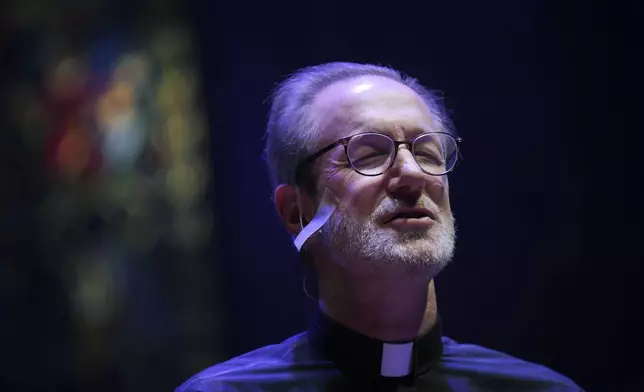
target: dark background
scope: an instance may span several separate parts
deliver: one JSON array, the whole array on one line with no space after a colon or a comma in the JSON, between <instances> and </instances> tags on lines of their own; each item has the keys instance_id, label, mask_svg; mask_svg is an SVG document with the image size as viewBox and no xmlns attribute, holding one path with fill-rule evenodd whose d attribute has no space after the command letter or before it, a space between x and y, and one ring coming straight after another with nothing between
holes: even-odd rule
<instances>
[{"instance_id":1,"label":"dark background","mask_svg":"<svg viewBox=\"0 0 644 392\"><path fill-rule=\"evenodd\" d=\"M118 388L171 389L190 375L217 361L281 340L304 329L314 304L304 295L295 251L274 213L268 179L260 154L268 104L264 101L277 81L299 67L329 61L373 62L392 66L420 79L426 85L441 92L459 133L465 140L462 163L450 177L451 196L459 231L455 261L437 278L439 307L447 336L462 342L472 342L548 366L572 378L588 391L644 391L642 351L642 259L640 251L640 180L642 139L639 40L642 5L636 2L508 1L483 2L397 3L193 2L176 6L192 34L201 81L203 113L207 119L210 190L206 195L215 224L209 245L196 262L206 267L213 282L222 282L221 288L186 297L176 294L191 284L190 268L163 293L169 298L165 317L179 318L172 310L197 298L206 298L189 323L197 324L214 317L218 330L195 335L185 322L155 355L156 363L133 373L123 369L97 373ZM53 363L65 362L75 337L63 315L69 311L64 295L55 298L57 279L43 273L37 239L19 237L40 226L31 209L48 188L40 180L38 170L6 170L14 185L3 202L3 222L10 212L22 230L8 224L2 231L9 257L21 273L24 297L2 298L13 312L3 317L4 334L8 342L32 342L37 335L39 344L14 344L2 354L3 380L9 388L24 390L24 374L50 374L61 391L99 384L76 367L54 368ZM131 2L113 5L112 19L146 26L142 11L156 6ZM10 126L3 130L2 156L15 166L21 143ZM168 263L185 263L181 255L161 251L157 259ZM34 300L42 311L32 314L15 309L33 308ZM157 12L155 22L163 24L167 15ZM54 360L42 360L44 345ZM200 347L201 353L196 360L190 347ZM21 67L7 55L14 71Z\"/></svg>"}]
</instances>

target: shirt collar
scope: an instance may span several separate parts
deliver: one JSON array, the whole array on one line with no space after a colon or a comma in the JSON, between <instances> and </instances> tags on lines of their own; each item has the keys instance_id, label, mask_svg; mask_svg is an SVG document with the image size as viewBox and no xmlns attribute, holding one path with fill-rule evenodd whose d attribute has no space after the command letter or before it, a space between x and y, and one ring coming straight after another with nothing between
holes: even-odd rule
<instances>
[{"instance_id":1,"label":"shirt collar","mask_svg":"<svg viewBox=\"0 0 644 392\"><path fill-rule=\"evenodd\" d=\"M412 380L417 376L429 370L441 356L443 352L441 325L440 318L437 314L437 321L430 331L412 341L400 342L386 342L368 337L352 330L338 323L317 309L308 331L308 339L318 353L322 355L324 359L332 361L343 373L368 378L392 377ZM411 372L406 370L410 368Z\"/></svg>"}]
</instances>

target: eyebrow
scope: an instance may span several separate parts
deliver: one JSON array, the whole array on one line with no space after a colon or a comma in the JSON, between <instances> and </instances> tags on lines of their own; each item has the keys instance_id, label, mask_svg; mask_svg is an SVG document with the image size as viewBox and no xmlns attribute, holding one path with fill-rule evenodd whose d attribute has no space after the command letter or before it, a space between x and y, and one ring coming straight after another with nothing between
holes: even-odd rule
<instances>
[{"instance_id":1,"label":"eyebrow","mask_svg":"<svg viewBox=\"0 0 644 392\"><path fill-rule=\"evenodd\" d=\"M394 138L396 130L391 128L381 128L365 126L361 126L354 129L348 136L354 136L352 135L368 132L374 132L384 134ZM407 137L410 140L422 134L434 132L442 132L442 130L435 130L428 127L424 128L415 127L411 128L400 127L400 129Z\"/></svg>"}]
</instances>

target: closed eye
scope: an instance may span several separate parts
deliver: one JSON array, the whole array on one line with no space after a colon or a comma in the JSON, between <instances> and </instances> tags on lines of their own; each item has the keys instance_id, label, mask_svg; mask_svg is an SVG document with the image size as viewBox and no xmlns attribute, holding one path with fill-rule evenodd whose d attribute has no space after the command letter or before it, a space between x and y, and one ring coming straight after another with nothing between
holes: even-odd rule
<instances>
[{"instance_id":1,"label":"closed eye","mask_svg":"<svg viewBox=\"0 0 644 392\"><path fill-rule=\"evenodd\" d=\"M432 164L439 165L439 166L444 164L444 160L443 159L440 155L430 152L417 152L416 155L416 160L420 160L424 163L428 163Z\"/></svg>"}]
</instances>

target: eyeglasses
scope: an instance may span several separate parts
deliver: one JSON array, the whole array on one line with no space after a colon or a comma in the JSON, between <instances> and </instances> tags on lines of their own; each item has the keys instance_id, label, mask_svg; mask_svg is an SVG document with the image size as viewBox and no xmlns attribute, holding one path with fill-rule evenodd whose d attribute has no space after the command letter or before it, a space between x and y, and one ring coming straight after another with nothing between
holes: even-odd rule
<instances>
[{"instance_id":1,"label":"eyeglasses","mask_svg":"<svg viewBox=\"0 0 644 392\"><path fill-rule=\"evenodd\" d=\"M409 141L397 141L387 135L374 132L366 132L339 139L306 158L301 162L296 171L296 180L302 168L333 148L339 145L344 146L346 156L352 168L361 175L368 176L377 176L383 173L393 165L397 156L399 145L407 145L420 168L427 174L437 176L444 175L453 170L459 157L459 146L463 140L444 132L437 132L423 133Z\"/></svg>"}]
</instances>

